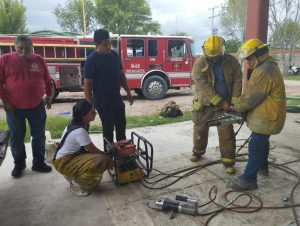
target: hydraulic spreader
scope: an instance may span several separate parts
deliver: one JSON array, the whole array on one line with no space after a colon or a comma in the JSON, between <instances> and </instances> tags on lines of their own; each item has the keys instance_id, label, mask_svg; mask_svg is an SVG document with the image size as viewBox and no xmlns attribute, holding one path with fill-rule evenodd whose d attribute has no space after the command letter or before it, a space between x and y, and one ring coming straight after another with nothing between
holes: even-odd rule
<instances>
[{"instance_id":1,"label":"hydraulic spreader","mask_svg":"<svg viewBox=\"0 0 300 226\"><path fill-rule=\"evenodd\" d=\"M168 198L164 199L159 199L155 201L152 200L147 203L148 207L153 208L151 209L156 209L164 211L171 211L170 219L174 218L176 213L182 213L191 215L196 216L198 215L198 202L199 202L198 198L191 197L186 195L176 195L176 196L175 200L169 199Z\"/></svg>"},{"instance_id":2,"label":"hydraulic spreader","mask_svg":"<svg viewBox=\"0 0 300 226\"><path fill-rule=\"evenodd\" d=\"M208 127L224 125L233 124L235 123L242 124L244 121L245 116L244 113L230 112L225 112L224 114L220 116L208 121L207 124Z\"/></svg>"},{"instance_id":3,"label":"hydraulic spreader","mask_svg":"<svg viewBox=\"0 0 300 226\"><path fill-rule=\"evenodd\" d=\"M113 160L113 167L108 169L108 171L116 185L120 185L139 180L143 178L149 176L152 169L153 159L153 147L151 143L143 137L132 131L130 140L121 140L112 144L104 137L105 147L105 151L110 155Z\"/></svg>"}]
</instances>

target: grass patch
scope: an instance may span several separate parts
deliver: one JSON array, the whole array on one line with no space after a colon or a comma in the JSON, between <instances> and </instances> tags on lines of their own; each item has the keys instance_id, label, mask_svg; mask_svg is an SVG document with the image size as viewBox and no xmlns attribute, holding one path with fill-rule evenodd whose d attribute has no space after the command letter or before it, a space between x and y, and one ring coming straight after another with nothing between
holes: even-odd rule
<instances>
[{"instance_id":1,"label":"grass patch","mask_svg":"<svg viewBox=\"0 0 300 226\"><path fill-rule=\"evenodd\" d=\"M293 106L297 105L300 105L300 96L287 96L287 105L295 105Z\"/></svg>"},{"instance_id":2,"label":"grass patch","mask_svg":"<svg viewBox=\"0 0 300 226\"><path fill-rule=\"evenodd\" d=\"M184 112L182 116L174 118L165 118L161 116L158 114L143 116L131 116L127 117L127 128L132 128L150 126L154 126L166 124L179 122L191 120L191 112Z\"/></svg>"},{"instance_id":3,"label":"grass patch","mask_svg":"<svg viewBox=\"0 0 300 226\"><path fill-rule=\"evenodd\" d=\"M300 100L287 100L287 105L290 105L295 106L300 105Z\"/></svg>"},{"instance_id":4,"label":"grass patch","mask_svg":"<svg viewBox=\"0 0 300 226\"><path fill-rule=\"evenodd\" d=\"M63 131L65 127L68 123L70 119L65 117L60 116L54 117L56 116L47 116L46 126L46 130L50 131L51 133L52 138L56 138L54 139L60 138ZM29 125L27 120L26 122L26 129L25 142L29 142L30 140L30 130ZM0 130L8 130L8 128L6 120L1 119L0 122Z\"/></svg>"},{"instance_id":5,"label":"grass patch","mask_svg":"<svg viewBox=\"0 0 300 226\"><path fill-rule=\"evenodd\" d=\"M300 75L286 75L285 77L284 75L284 80L291 80L300 81Z\"/></svg>"},{"instance_id":6,"label":"grass patch","mask_svg":"<svg viewBox=\"0 0 300 226\"><path fill-rule=\"evenodd\" d=\"M130 116L126 117L127 123L127 128L133 128L150 126L154 126L166 124L179 122L191 120L191 112L183 112L183 116L175 118L165 118L157 114L142 116ZM48 116L46 124L46 130L50 131L51 135L53 139L59 139L64 129L71 119L67 117L57 116ZM90 133L98 133L102 132L102 126L98 123L93 122L90 126ZM6 130L8 129L6 121L2 119L0 122L0 130ZM30 135L29 126L27 122L26 127L27 129L25 139L26 143L30 141Z\"/></svg>"},{"instance_id":7,"label":"grass patch","mask_svg":"<svg viewBox=\"0 0 300 226\"><path fill-rule=\"evenodd\" d=\"M7 125L6 120L0 120L0 129L3 130L8 130L8 126Z\"/></svg>"},{"instance_id":8,"label":"grass patch","mask_svg":"<svg viewBox=\"0 0 300 226\"><path fill-rule=\"evenodd\" d=\"M70 120L70 118L61 116L47 116L46 129L46 131L50 131L51 135L51 137L55 139L60 138L64 129L69 122Z\"/></svg>"}]
</instances>

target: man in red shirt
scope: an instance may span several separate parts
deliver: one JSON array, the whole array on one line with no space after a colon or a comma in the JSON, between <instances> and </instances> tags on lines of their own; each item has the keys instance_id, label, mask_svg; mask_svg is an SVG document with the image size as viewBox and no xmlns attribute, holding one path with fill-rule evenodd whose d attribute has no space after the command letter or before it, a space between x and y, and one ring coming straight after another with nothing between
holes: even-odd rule
<instances>
[{"instance_id":1,"label":"man in red shirt","mask_svg":"<svg viewBox=\"0 0 300 226\"><path fill-rule=\"evenodd\" d=\"M3 103L6 114L7 123L11 133L10 143L15 166L11 173L13 177L17 178L21 176L23 171L26 167L26 154L24 140L26 129L26 118L30 127L30 131L32 139L32 147L33 157L32 170L42 172L51 172L52 168L44 162L45 148L45 133L46 113L43 98L46 92L45 103L47 109L51 109L51 101L53 84L45 62L41 56L32 53L32 41L30 37L24 35L20 35L16 39L15 47L16 51L11 53L6 54L0 57L0 97Z\"/></svg>"}]
</instances>

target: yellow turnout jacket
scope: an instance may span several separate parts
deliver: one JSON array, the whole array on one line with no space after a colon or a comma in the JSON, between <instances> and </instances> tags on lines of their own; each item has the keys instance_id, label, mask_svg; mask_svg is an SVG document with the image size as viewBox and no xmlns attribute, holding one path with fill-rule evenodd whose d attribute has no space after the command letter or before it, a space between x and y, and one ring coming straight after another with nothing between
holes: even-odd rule
<instances>
[{"instance_id":1,"label":"yellow turnout jacket","mask_svg":"<svg viewBox=\"0 0 300 226\"><path fill-rule=\"evenodd\" d=\"M194 107L198 102L198 108L193 110L199 110L202 106L217 105L222 101L222 97L217 93L214 87L214 83L215 79L213 70L213 66L207 62L207 60L204 56L200 56L196 61L193 67L192 73L195 86L195 93L193 102ZM229 54L224 54L222 61L222 68L224 77L227 84L230 96L234 99L241 95L242 87L242 74L240 65L237 59Z\"/></svg>"},{"instance_id":2,"label":"yellow turnout jacket","mask_svg":"<svg viewBox=\"0 0 300 226\"><path fill-rule=\"evenodd\" d=\"M251 131L263 134L278 134L283 128L286 116L286 101L285 88L283 78L279 68L274 59L267 54L257 59L254 69L249 80L245 91L234 103L236 109L240 112L246 112L247 114L246 119L247 125Z\"/></svg>"}]
</instances>

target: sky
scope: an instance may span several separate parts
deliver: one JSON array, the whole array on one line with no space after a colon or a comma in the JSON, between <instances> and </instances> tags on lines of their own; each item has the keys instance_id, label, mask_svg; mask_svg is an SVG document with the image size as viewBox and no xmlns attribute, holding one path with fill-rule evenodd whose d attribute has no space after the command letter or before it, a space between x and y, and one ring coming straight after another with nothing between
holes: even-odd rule
<instances>
[{"instance_id":1,"label":"sky","mask_svg":"<svg viewBox=\"0 0 300 226\"><path fill-rule=\"evenodd\" d=\"M158 21L161 25L161 30L165 36L166 35L174 34L177 32L185 32L191 36L192 36L195 41L197 53L201 51L201 47L206 37L210 35L212 30L212 20L208 18L212 16L212 7L217 7L215 10L215 15L219 14L221 4L226 0L148 0L152 13L153 20ZM59 4L64 5L68 0L23 0L23 4L26 8L26 12L27 28L31 31L36 31L45 29L50 30L61 31L61 29L57 23L56 18L53 13L54 8ZM218 19L218 17L215 17L213 22L214 24L214 28L220 29Z\"/></svg>"}]
</instances>

